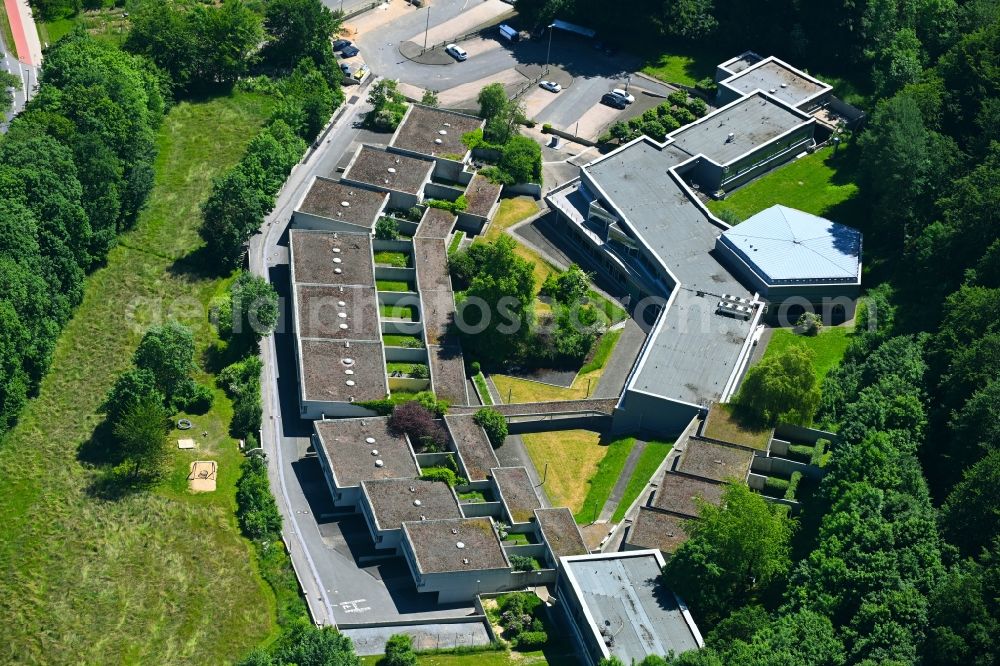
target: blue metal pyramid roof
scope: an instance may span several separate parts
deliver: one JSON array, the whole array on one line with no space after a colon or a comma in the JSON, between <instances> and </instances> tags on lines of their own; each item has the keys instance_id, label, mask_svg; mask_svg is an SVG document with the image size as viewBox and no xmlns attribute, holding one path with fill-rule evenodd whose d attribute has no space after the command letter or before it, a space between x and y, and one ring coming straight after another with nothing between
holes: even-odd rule
<instances>
[{"instance_id":1,"label":"blue metal pyramid roof","mask_svg":"<svg viewBox=\"0 0 1000 666\"><path fill-rule=\"evenodd\" d=\"M776 204L723 233L723 241L747 262L770 284L793 283L854 282L860 279L862 235L858 230L805 212Z\"/></svg>"}]
</instances>

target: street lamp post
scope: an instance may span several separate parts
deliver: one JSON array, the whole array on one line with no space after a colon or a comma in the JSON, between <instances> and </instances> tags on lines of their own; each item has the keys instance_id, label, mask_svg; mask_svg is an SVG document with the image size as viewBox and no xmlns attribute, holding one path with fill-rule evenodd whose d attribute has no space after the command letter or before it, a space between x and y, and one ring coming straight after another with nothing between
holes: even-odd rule
<instances>
[{"instance_id":1,"label":"street lamp post","mask_svg":"<svg viewBox=\"0 0 1000 666\"><path fill-rule=\"evenodd\" d=\"M631 79L631 74L627 74L626 79L625 91L627 92L628 91Z\"/></svg>"},{"instance_id":2,"label":"street lamp post","mask_svg":"<svg viewBox=\"0 0 1000 666\"><path fill-rule=\"evenodd\" d=\"M549 66L551 53L552 39L554 24L550 24L548 27L549 31L549 36L545 68L545 74L548 75L549 71Z\"/></svg>"},{"instance_id":3,"label":"street lamp post","mask_svg":"<svg viewBox=\"0 0 1000 666\"><path fill-rule=\"evenodd\" d=\"M427 44L429 28L430 10L430 6L428 3L427 10L427 14L425 28L425 35L423 48L423 52L426 52L427 48Z\"/></svg>"}]
</instances>

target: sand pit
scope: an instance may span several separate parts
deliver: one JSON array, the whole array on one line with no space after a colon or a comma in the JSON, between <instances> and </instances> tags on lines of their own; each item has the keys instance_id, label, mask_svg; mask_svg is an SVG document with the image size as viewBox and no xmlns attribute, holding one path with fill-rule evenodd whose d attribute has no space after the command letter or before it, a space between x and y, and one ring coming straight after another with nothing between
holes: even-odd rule
<instances>
[{"instance_id":1,"label":"sand pit","mask_svg":"<svg viewBox=\"0 0 1000 666\"><path fill-rule=\"evenodd\" d=\"M189 485L189 489L193 492L212 492L216 490L216 483L217 463L214 461L195 461L191 463L190 472L188 477Z\"/></svg>"},{"instance_id":2,"label":"sand pit","mask_svg":"<svg viewBox=\"0 0 1000 666\"><path fill-rule=\"evenodd\" d=\"M190 450L195 448L195 439L184 438L186 439L178 439L177 442L178 449L185 450Z\"/></svg>"}]
</instances>

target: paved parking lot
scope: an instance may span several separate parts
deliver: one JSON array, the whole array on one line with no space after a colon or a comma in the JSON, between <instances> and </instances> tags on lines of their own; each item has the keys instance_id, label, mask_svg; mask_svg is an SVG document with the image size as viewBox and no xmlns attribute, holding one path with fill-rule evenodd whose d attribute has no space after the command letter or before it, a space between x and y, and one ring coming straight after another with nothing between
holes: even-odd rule
<instances>
[{"instance_id":1,"label":"paved parking lot","mask_svg":"<svg viewBox=\"0 0 1000 666\"><path fill-rule=\"evenodd\" d=\"M393 0L388 4L349 23L365 60L379 76L400 80L416 88L438 90L442 105L457 108L475 108L478 91L488 83L499 82L511 93L528 84L530 79L540 75L548 62L550 67L548 76L565 86L562 92L554 94L539 88L528 89L523 99L530 118L567 131L578 131L582 137L595 138L613 121L635 115L660 102L673 89L665 84L632 76L629 89L637 98L637 103L623 112L600 104L601 95L615 87L624 87L629 74L642 66L639 59L625 53L609 56L592 48L590 40L558 31L551 35L551 47L547 35L518 43L506 42L495 28L460 43L470 56L465 62L450 61L442 65L424 65L402 57L398 46L406 40L422 44L426 19L430 13L428 44L450 40L483 24L506 16L512 8L499 0L435 0L429 9L415 9L401 0Z\"/></svg>"}]
</instances>

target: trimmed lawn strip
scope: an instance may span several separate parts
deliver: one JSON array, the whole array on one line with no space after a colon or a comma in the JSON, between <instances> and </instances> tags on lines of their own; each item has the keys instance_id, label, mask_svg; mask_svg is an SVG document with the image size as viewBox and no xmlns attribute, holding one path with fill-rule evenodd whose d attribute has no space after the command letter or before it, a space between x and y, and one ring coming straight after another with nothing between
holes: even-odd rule
<instances>
[{"instance_id":1,"label":"trimmed lawn strip","mask_svg":"<svg viewBox=\"0 0 1000 666\"><path fill-rule=\"evenodd\" d=\"M539 209L537 203L533 198L525 196L502 199L496 214L485 235L485 240L490 241L494 240L503 232L511 226L537 213Z\"/></svg>"},{"instance_id":2,"label":"trimmed lawn strip","mask_svg":"<svg viewBox=\"0 0 1000 666\"><path fill-rule=\"evenodd\" d=\"M387 373L400 372L407 374L411 374L418 368L422 368L426 371L428 365L421 363L391 362L387 362L386 367Z\"/></svg>"},{"instance_id":3,"label":"trimmed lawn strip","mask_svg":"<svg viewBox=\"0 0 1000 666\"><path fill-rule=\"evenodd\" d=\"M196 232L200 220L199 205L209 193L213 177L236 163L270 111L271 102L259 96L239 94L231 97L173 106L159 132L154 188L137 225L110 253L106 265L86 279L84 300L58 340L51 369L16 426L0 443L0 557L6 572L0 579L0 616L19 619L5 630L5 652L28 662L66 663L181 662L220 663L237 661L253 647L276 636L274 592L262 581L253 547L241 536L235 518L235 483L243 457L226 431L233 407L219 390L209 414L192 417L198 447L194 453L172 449L163 482L110 500L101 496L104 467L88 462L88 442L102 418L96 411L117 375L127 368L143 330L171 314L192 327L201 353L218 340L204 315L212 299L224 293L225 281L192 272L183 260L201 245ZM183 481L193 459L215 459L219 465L217 491L191 496ZM200 371L195 379L211 384L212 377Z\"/></svg>"},{"instance_id":4,"label":"trimmed lawn strip","mask_svg":"<svg viewBox=\"0 0 1000 666\"><path fill-rule=\"evenodd\" d=\"M407 253L396 251L378 251L374 253L374 262L378 265L384 265L401 268L406 268L410 267L410 257Z\"/></svg>"},{"instance_id":5,"label":"trimmed lawn strip","mask_svg":"<svg viewBox=\"0 0 1000 666\"><path fill-rule=\"evenodd\" d=\"M376 280L376 287L378 291L393 292L410 292L414 291L412 283L406 281L386 280Z\"/></svg>"},{"instance_id":6,"label":"trimmed lawn strip","mask_svg":"<svg viewBox=\"0 0 1000 666\"><path fill-rule=\"evenodd\" d=\"M794 345L801 345L812 351L814 355L813 362L817 381L821 382L830 371L839 364L844 355L853 334L853 327L838 326L823 328L817 336L799 335L789 329L774 329L763 358L775 355Z\"/></svg>"},{"instance_id":7,"label":"trimmed lawn strip","mask_svg":"<svg viewBox=\"0 0 1000 666\"><path fill-rule=\"evenodd\" d=\"M449 244L447 252L449 256L457 252L465 236L465 231L456 231L453 236Z\"/></svg>"},{"instance_id":8,"label":"trimmed lawn strip","mask_svg":"<svg viewBox=\"0 0 1000 666\"><path fill-rule=\"evenodd\" d=\"M648 441L645 448L640 455L636 466L629 480L622 498L613 515L612 522L618 523L623 519L626 511L639 496L650 480L657 469L669 453L673 445L673 442Z\"/></svg>"},{"instance_id":9,"label":"trimmed lawn strip","mask_svg":"<svg viewBox=\"0 0 1000 666\"><path fill-rule=\"evenodd\" d=\"M579 371L583 375L603 368L615 347L623 332L623 328L614 330L608 331L595 343L592 353L592 356Z\"/></svg>"},{"instance_id":10,"label":"trimmed lawn strip","mask_svg":"<svg viewBox=\"0 0 1000 666\"><path fill-rule=\"evenodd\" d=\"M492 406L494 403L489 391L487 383L481 371L472 378L478 391L481 399L485 405Z\"/></svg>"},{"instance_id":11,"label":"trimmed lawn strip","mask_svg":"<svg viewBox=\"0 0 1000 666\"><path fill-rule=\"evenodd\" d=\"M857 225L853 219L857 211L850 204L856 201L858 189L851 172L852 166L849 162L848 149L843 146L835 157L832 147L827 147L790 163L737 190L722 200L708 202L709 209L718 216L726 215L742 221L775 204L780 204L823 217L829 216L838 222Z\"/></svg>"},{"instance_id":12,"label":"trimmed lawn strip","mask_svg":"<svg viewBox=\"0 0 1000 666\"><path fill-rule=\"evenodd\" d=\"M635 438L628 437L611 442L606 448L606 453L601 460L595 474L591 476L587 482L589 488L582 506L574 514L577 523L585 525L595 522L609 497L614 486L620 476L630 452L635 444Z\"/></svg>"},{"instance_id":13,"label":"trimmed lawn strip","mask_svg":"<svg viewBox=\"0 0 1000 666\"><path fill-rule=\"evenodd\" d=\"M523 652L519 651L515 652L502 651L487 651L452 654L445 653L437 654L417 654L417 666L575 666L578 662L570 651L563 653L547 650L540 650ZM360 658L362 666L377 666L383 656L365 656Z\"/></svg>"},{"instance_id":14,"label":"trimmed lawn strip","mask_svg":"<svg viewBox=\"0 0 1000 666\"><path fill-rule=\"evenodd\" d=\"M422 340L418 337L413 335L395 334L384 334L382 335L384 345L390 347L415 348L424 348L425 346Z\"/></svg>"},{"instance_id":15,"label":"trimmed lawn strip","mask_svg":"<svg viewBox=\"0 0 1000 666\"><path fill-rule=\"evenodd\" d=\"M416 307L411 305L393 305L379 304L380 315L385 318L397 319L401 319L409 321L416 321Z\"/></svg>"},{"instance_id":16,"label":"trimmed lawn strip","mask_svg":"<svg viewBox=\"0 0 1000 666\"><path fill-rule=\"evenodd\" d=\"M766 428L755 430L744 426L733 416L730 404L715 403L710 409L703 428L703 433L705 437L761 450L766 450L772 429Z\"/></svg>"}]
</instances>

